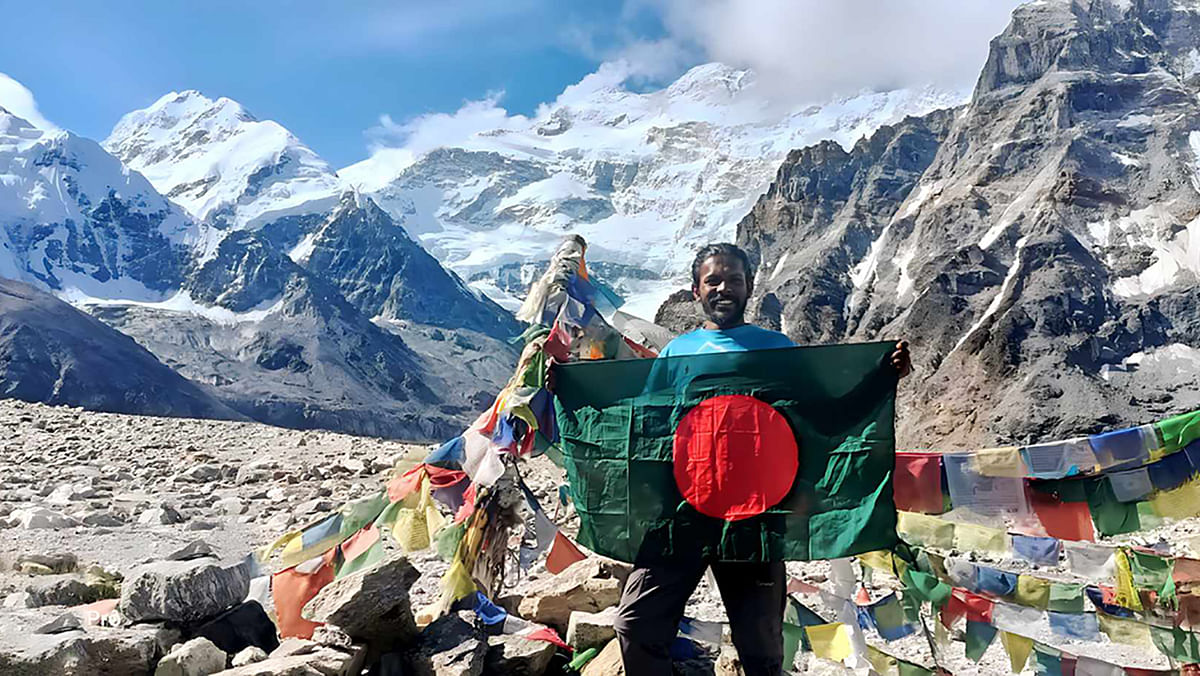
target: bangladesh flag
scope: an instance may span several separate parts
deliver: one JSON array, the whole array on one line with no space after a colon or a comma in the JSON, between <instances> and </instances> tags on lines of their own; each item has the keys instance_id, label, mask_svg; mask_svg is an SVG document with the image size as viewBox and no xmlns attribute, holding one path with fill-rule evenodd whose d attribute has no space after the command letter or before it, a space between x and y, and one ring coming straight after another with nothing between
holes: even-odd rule
<instances>
[{"instance_id":1,"label":"bangladesh flag","mask_svg":"<svg viewBox=\"0 0 1200 676\"><path fill-rule=\"evenodd\" d=\"M579 362L557 366L555 390L563 460L581 522L579 541L601 554L639 565L668 560L756 561L829 559L892 547L897 541L893 496L895 372L888 362L894 342L684 355L653 359Z\"/></svg>"}]
</instances>

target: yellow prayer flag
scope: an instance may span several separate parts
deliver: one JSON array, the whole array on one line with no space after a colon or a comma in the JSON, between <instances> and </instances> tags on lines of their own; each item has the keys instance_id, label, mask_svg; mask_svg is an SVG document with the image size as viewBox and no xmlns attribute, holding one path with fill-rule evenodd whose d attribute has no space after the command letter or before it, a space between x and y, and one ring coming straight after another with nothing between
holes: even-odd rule
<instances>
[{"instance_id":1,"label":"yellow prayer flag","mask_svg":"<svg viewBox=\"0 0 1200 676\"><path fill-rule=\"evenodd\" d=\"M1010 550L1007 533L1003 530L979 526L974 524L956 523L954 542L955 548L965 551L984 552L1004 554Z\"/></svg>"},{"instance_id":2,"label":"yellow prayer flag","mask_svg":"<svg viewBox=\"0 0 1200 676\"><path fill-rule=\"evenodd\" d=\"M805 630L808 636L812 651L818 657L838 662L845 660L851 653L851 645L849 632L844 624L836 622L828 624L806 626Z\"/></svg>"},{"instance_id":3,"label":"yellow prayer flag","mask_svg":"<svg viewBox=\"0 0 1200 676\"><path fill-rule=\"evenodd\" d=\"M1018 673L1024 670L1026 664L1032 651L1033 643L1033 639L1015 634L1005 631L1001 631L1001 638L1002 644L1010 659L1010 666L1013 673Z\"/></svg>"},{"instance_id":4,"label":"yellow prayer flag","mask_svg":"<svg viewBox=\"0 0 1200 676\"><path fill-rule=\"evenodd\" d=\"M1019 575L1017 587L1015 593L1015 600L1020 604L1045 610L1048 605L1051 583L1047 580L1042 579L1027 575Z\"/></svg>"},{"instance_id":5,"label":"yellow prayer flag","mask_svg":"<svg viewBox=\"0 0 1200 676\"><path fill-rule=\"evenodd\" d=\"M452 603L476 591L476 586L472 578L461 561L455 560L441 580L441 585L444 594Z\"/></svg>"},{"instance_id":6,"label":"yellow prayer flag","mask_svg":"<svg viewBox=\"0 0 1200 676\"><path fill-rule=\"evenodd\" d=\"M872 646L868 645L868 659L872 666L873 670L881 676L890 676L898 672L898 663L896 659L890 655L884 653Z\"/></svg>"},{"instance_id":7,"label":"yellow prayer flag","mask_svg":"<svg viewBox=\"0 0 1200 676\"><path fill-rule=\"evenodd\" d=\"M951 549L954 545L954 539L955 523L946 520L919 513L898 511L897 530L909 543L942 549Z\"/></svg>"},{"instance_id":8,"label":"yellow prayer flag","mask_svg":"<svg viewBox=\"0 0 1200 676\"><path fill-rule=\"evenodd\" d=\"M1100 630L1106 634L1111 641L1133 646L1151 648L1153 644L1150 628L1147 624L1136 621L1120 618L1100 612L1096 612Z\"/></svg>"},{"instance_id":9,"label":"yellow prayer flag","mask_svg":"<svg viewBox=\"0 0 1200 676\"><path fill-rule=\"evenodd\" d=\"M862 564L872 569L882 571L899 578L903 576L908 567L906 563L896 557L890 552L883 550L877 550L858 555L858 557Z\"/></svg>"},{"instance_id":10,"label":"yellow prayer flag","mask_svg":"<svg viewBox=\"0 0 1200 676\"><path fill-rule=\"evenodd\" d=\"M1004 447L976 451L970 456L973 461L975 471L982 476L1020 478L1026 475L1025 466L1018 447Z\"/></svg>"},{"instance_id":11,"label":"yellow prayer flag","mask_svg":"<svg viewBox=\"0 0 1200 676\"><path fill-rule=\"evenodd\" d=\"M1124 549L1117 549L1114 555L1115 568L1116 572L1115 603L1123 607L1141 611L1143 608L1138 590L1133 583L1130 564Z\"/></svg>"},{"instance_id":12,"label":"yellow prayer flag","mask_svg":"<svg viewBox=\"0 0 1200 676\"><path fill-rule=\"evenodd\" d=\"M1181 486L1171 490L1157 492L1151 497L1150 502L1156 514L1165 518L1182 519L1197 516L1200 512L1200 479L1193 479Z\"/></svg>"}]
</instances>

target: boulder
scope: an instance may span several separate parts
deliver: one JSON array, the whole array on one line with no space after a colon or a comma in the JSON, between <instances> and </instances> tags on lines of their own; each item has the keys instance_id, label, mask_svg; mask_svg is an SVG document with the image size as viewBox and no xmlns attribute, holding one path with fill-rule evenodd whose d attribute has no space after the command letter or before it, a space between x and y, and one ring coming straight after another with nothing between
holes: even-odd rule
<instances>
[{"instance_id":1,"label":"boulder","mask_svg":"<svg viewBox=\"0 0 1200 676\"><path fill-rule=\"evenodd\" d=\"M622 583L612 570L601 562L589 559L574 564L559 574L532 579L523 586L522 597L516 613L527 620L552 626L561 632L566 631L572 611L597 612L617 604L621 593Z\"/></svg>"},{"instance_id":2,"label":"boulder","mask_svg":"<svg viewBox=\"0 0 1200 676\"><path fill-rule=\"evenodd\" d=\"M613 606L598 613L575 611L570 614L566 636L566 642L577 651L582 651L594 647L601 648L616 636L614 624L616 618L617 608Z\"/></svg>"},{"instance_id":3,"label":"boulder","mask_svg":"<svg viewBox=\"0 0 1200 676\"><path fill-rule=\"evenodd\" d=\"M581 676L621 676L625 673L618 641L614 639L609 642L598 655L586 664L581 672Z\"/></svg>"},{"instance_id":4,"label":"boulder","mask_svg":"<svg viewBox=\"0 0 1200 676\"><path fill-rule=\"evenodd\" d=\"M208 557L186 561L159 561L141 566L128 575L122 587L119 609L124 617L135 622L166 620L179 623L191 623L211 618L244 599L248 591L253 561L221 562Z\"/></svg>"},{"instance_id":5,"label":"boulder","mask_svg":"<svg viewBox=\"0 0 1200 676\"><path fill-rule=\"evenodd\" d=\"M282 656L270 656L266 659L219 672L219 676L343 676L358 675L362 668L362 649L356 649L353 653L325 646L316 646L313 650L305 653Z\"/></svg>"},{"instance_id":6,"label":"boulder","mask_svg":"<svg viewBox=\"0 0 1200 676\"><path fill-rule=\"evenodd\" d=\"M138 517L137 522L143 525L170 525L180 523L185 520L183 516L170 505L162 505L157 507L152 507L142 512Z\"/></svg>"},{"instance_id":7,"label":"boulder","mask_svg":"<svg viewBox=\"0 0 1200 676\"><path fill-rule=\"evenodd\" d=\"M263 661L267 659L267 652L262 649L255 646L250 646L237 653L231 660L231 666L235 668L238 667L252 664Z\"/></svg>"},{"instance_id":8,"label":"boulder","mask_svg":"<svg viewBox=\"0 0 1200 676\"><path fill-rule=\"evenodd\" d=\"M437 619L421 632L416 650L412 654L410 660L411 671L418 676L480 676L483 672L488 650L488 641L469 619L474 617L465 612L460 614L450 614Z\"/></svg>"},{"instance_id":9,"label":"boulder","mask_svg":"<svg viewBox=\"0 0 1200 676\"><path fill-rule=\"evenodd\" d=\"M29 595L28 607L36 607L54 605L78 605L91 603L106 598L115 597L115 590L110 586L102 584L94 585L70 575L55 575L37 578L26 586L25 590Z\"/></svg>"},{"instance_id":10,"label":"boulder","mask_svg":"<svg viewBox=\"0 0 1200 676\"><path fill-rule=\"evenodd\" d=\"M484 673L510 676L540 676L545 673L557 649L553 644L543 641L535 641L512 635L495 635L488 637L488 649L485 662Z\"/></svg>"},{"instance_id":11,"label":"boulder","mask_svg":"<svg viewBox=\"0 0 1200 676\"><path fill-rule=\"evenodd\" d=\"M8 676L146 676L153 673L154 667L167 646L177 641L178 633L158 625L137 625L127 628L114 628L95 626L49 634L34 631L54 618L54 613L46 609L8 610L5 614L5 631L0 631L0 674Z\"/></svg>"},{"instance_id":12,"label":"boulder","mask_svg":"<svg viewBox=\"0 0 1200 676\"><path fill-rule=\"evenodd\" d=\"M91 510L81 515L81 521L84 525L94 527L116 527L124 525L125 521L123 517L108 510L99 509L97 510Z\"/></svg>"},{"instance_id":13,"label":"boulder","mask_svg":"<svg viewBox=\"0 0 1200 676\"><path fill-rule=\"evenodd\" d=\"M158 664L153 676L209 676L225 669L227 657L226 653L205 638L198 637L176 645Z\"/></svg>"},{"instance_id":14,"label":"boulder","mask_svg":"<svg viewBox=\"0 0 1200 676\"><path fill-rule=\"evenodd\" d=\"M219 466L209 463L201 463L192 466L184 470L175 476L175 481L197 483L205 483L217 480L221 477L221 471Z\"/></svg>"},{"instance_id":15,"label":"boulder","mask_svg":"<svg viewBox=\"0 0 1200 676\"><path fill-rule=\"evenodd\" d=\"M337 580L324 587L303 609L302 616L311 621L336 625L352 638L372 643L379 651L386 652L390 646L404 644L415 638L417 631L410 606L409 589L419 576L417 569L403 555L395 555L372 567Z\"/></svg>"},{"instance_id":16,"label":"boulder","mask_svg":"<svg viewBox=\"0 0 1200 676\"><path fill-rule=\"evenodd\" d=\"M190 630L189 635L203 637L211 641L223 651L229 654L236 654L249 647L257 647L268 653L278 648L279 642L274 624L258 601L245 601L225 611Z\"/></svg>"},{"instance_id":17,"label":"boulder","mask_svg":"<svg viewBox=\"0 0 1200 676\"><path fill-rule=\"evenodd\" d=\"M72 553L54 553L52 554L26 554L18 557L14 569L20 572L39 574L68 573L76 571L78 564L78 558Z\"/></svg>"},{"instance_id":18,"label":"boulder","mask_svg":"<svg viewBox=\"0 0 1200 676\"><path fill-rule=\"evenodd\" d=\"M41 507L30 507L32 508L14 510L10 515L9 522L24 529L48 529L69 528L79 525L78 521L61 513Z\"/></svg>"}]
</instances>

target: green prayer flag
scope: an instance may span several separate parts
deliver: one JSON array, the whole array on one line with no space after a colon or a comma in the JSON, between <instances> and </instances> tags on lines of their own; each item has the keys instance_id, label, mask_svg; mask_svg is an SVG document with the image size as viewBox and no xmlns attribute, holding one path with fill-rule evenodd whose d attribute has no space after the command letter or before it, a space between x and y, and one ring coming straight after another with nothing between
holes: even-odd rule
<instances>
[{"instance_id":1,"label":"green prayer flag","mask_svg":"<svg viewBox=\"0 0 1200 676\"><path fill-rule=\"evenodd\" d=\"M947 601L952 593L952 589L949 585L930 574L910 569L904 575L905 588L908 593L924 602L930 602L939 607Z\"/></svg>"},{"instance_id":2,"label":"green prayer flag","mask_svg":"<svg viewBox=\"0 0 1200 676\"><path fill-rule=\"evenodd\" d=\"M580 520L579 542L602 555L638 564L675 560L767 561L828 559L893 548L897 542L891 475L894 467L894 407L896 374L887 361L895 343L876 343L697 354L647 359L576 362L555 367L556 406L565 467Z\"/></svg>"},{"instance_id":3,"label":"green prayer flag","mask_svg":"<svg viewBox=\"0 0 1200 676\"><path fill-rule=\"evenodd\" d=\"M1151 501L1143 500L1135 503L1137 511L1139 524L1142 530L1150 530L1159 527L1162 523L1162 518L1156 514Z\"/></svg>"},{"instance_id":4,"label":"green prayer flag","mask_svg":"<svg viewBox=\"0 0 1200 676\"><path fill-rule=\"evenodd\" d=\"M799 601L789 595L785 607L783 624L785 665L793 665L797 644L806 652L811 652L812 648L804 627L825 624L825 620Z\"/></svg>"},{"instance_id":5,"label":"green prayer flag","mask_svg":"<svg viewBox=\"0 0 1200 676\"><path fill-rule=\"evenodd\" d=\"M1150 553L1130 549L1125 552L1129 560L1134 586L1151 589L1158 594L1161 601L1174 607L1176 599L1176 589L1173 577L1174 560L1158 556Z\"/></svg>"},{"instance_id":6,"label":"green prayer flag","mask_svg":"<svg viewBox=\"0 0 1200 676\"><path fill-rule=\"evenodd\" d=\"M1103 477L1084 480L1085 488L1090 512L1097 531L1103 535L1108 536L1133 532L1141 529L1136 503L1121 503L1116 497L1109 482Z\"/></svg>"},{"instance_id":7,"label":"green prayer flag","mask_svg":"<svg viewBox=\"0 0 1200 676\"><path fill-rule=\"evenodd\" d=\"M1200 410L1168 418L1155 424L1156 430L1161 436L1163 453L1174 453L1200 437Z\"/></svg>"},{"instance_id":8,"label":"green prayer flag","mask_svg":"<svg viewBox=\"0 0 1200 676\"><path fill-rule=\"evenodd\" d=\"M1062 676L1062 652L1050 646L1035 642L1033 646L1035 658L1035 673L1039 676Z\"/></svg>"},{"instance_id":9,"label":"green prayer flag","mask_svg":"<svg viewBox=\"0 0 1200 676\"><path fill-rule=\"evenodd\" d=\"M966 656L974 662L978 662L992 643L997 632L996 628L988 623L968 620L966 624L965 638Z\"/></svg>"},{"instance_id":10,"label":"green prayer flag","mask_svg":"<svg viewBox=\"0 0 1200 676\"><path fill-rule=\"evenodd\" d=\"M1151 625L1150 630L1151 637L1156 647L1165 655L1183 663L1195 663L1200 662L1200 642L1195 634L1178 627L1170 628Z\"/></svg>"},{"instance_id":11,"label":"green prayer flag","mask_svg":"<svg viewBox=\"0 0 1200 676\"><path fill-rule=\"evenodd\" d=\"M1084 611L1084 584L1058 583L1051 583L1047 610L1055 612L1078 613Z\"/></svg>"},{"instance_id":12,"label":"green prayer flag","mask_svg":"<svg viewBox=\"0 0 1200 676\"><path fill-rule=\"evenodd\" d=\"M898 659L898 668L899 676L933 676L934 672L924 666Z\"/></svg>"}]
</instances>

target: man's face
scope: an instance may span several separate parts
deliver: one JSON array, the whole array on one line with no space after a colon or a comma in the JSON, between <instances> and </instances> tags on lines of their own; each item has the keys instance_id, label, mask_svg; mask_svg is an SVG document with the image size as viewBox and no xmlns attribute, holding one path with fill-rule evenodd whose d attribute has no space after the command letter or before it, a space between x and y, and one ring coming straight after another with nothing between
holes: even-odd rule
<instances>
[{"instance_id":1,"label":"man's face","mask_svg":"<svg viewBox=\"0 0 1200 676\"><path fill-rule=\"evenodd\" d=\"M698 283L693 287L694 298L699 301L713 328L723 329L738 326L744 323L744 313L748 298L752 288L752 281L747 279L745 269L740 259L730 256L718 255L706 259L700 267Z\"/></svg>"}]
</instances>

